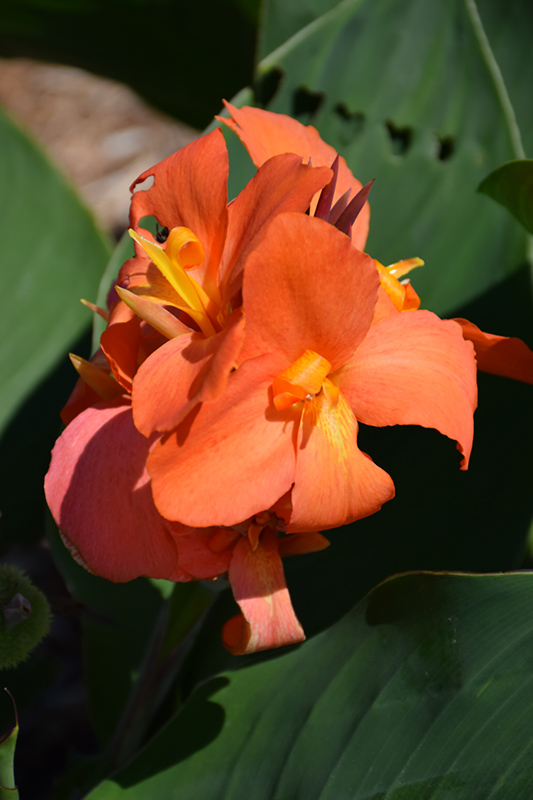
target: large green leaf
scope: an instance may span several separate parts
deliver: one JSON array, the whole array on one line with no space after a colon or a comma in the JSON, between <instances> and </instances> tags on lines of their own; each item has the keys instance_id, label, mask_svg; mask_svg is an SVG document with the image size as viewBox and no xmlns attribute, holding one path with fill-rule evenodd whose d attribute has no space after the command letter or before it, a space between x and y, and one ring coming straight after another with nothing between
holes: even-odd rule
<instances>
[{"instance_id":1,"label":"large green leaf","mask_svg":"<svg viewBox=\"0 0 533 800\"><path fill-rule=\"evenodd\" d=\"M4 289L0 301L0 431L4 427L19 404L56 364L67 347L72 345L89 321L87 312L79 303L80 297L94 297L109 251L109 246L75 193L29 138L19 130L13 122L0 111L0 254ZM40 421L37 417L29 423L38 429Z\"/></svg>"},{"instance_id":2,"label":"large green leaf","mask_svg":"<svg viewBox=\"0 0 533 800\"><path fill-rule=\"evenodd\" d=\"M479 186L479 191L491 197L509 210L522 224L529 232L533 234L533 159L523 159L506 163L487 176Z\"/></svg>"},{"instance_id":3,"label":"large green leaf","mask_svg":"<svg viewBox=\"0 0 533 800\"><path fill-rule=\"evenodd\" d=\"M250 80L252 75L255 32L259 6L258 0L205 0L201 3L187 3L174 0L4 0L0 7L0 56L23 56L78 66L128 84L154 105L196 127L204 128L220 105L222 97L229 97Z\"/></svg>"},{"instance_id":4,"label":"large green leaf","mask_svg":"<svg viewBox=\"0 0 533 800\"><path fill-rule=\"evenodd\" d=\"M295 34L259 64L255 99L272 110L291 114L318 127L323 137L345 156L354 172L363 182L376 178L371 196L372 216L368 250L385 264L414 254L423 258L428 266L417 274L414 282L426 305L441 314L478 296L523 264L528 256L528 236L494 206L475 193L482 178L503 162L523 155L515 114L490 42L504 63L504 74L518 80L512 95L527 146L533 142L533 108L523 88L531 59L530 39L523 33L533 25L533 7L523 3L510 14L507 2L481 3L481 14L474 0L439 0L430 4L420 0L344 0ZM275 2L267 3L266 24ZM289 3L289 13L295 14L295 3Z\"/></svg>"},{"instance_id":5,"label":"large green leaf","mask_svg":"<svg viewBox=\"0 0 533 800\"><path fill-rule=\"evenodd\" d=\"M533 746L532 696L533 621L529 612L533 598L532 574L485 576L407 574L384 583L333 628L277 659L219 677L199 688L182 711L131 766L89 794L91 800L128 800L157 798L207 800L241 797L314 800L417 800L436 799L472 800L529 798L533 775L530 753Z\"/></svg>"}]
</instances>

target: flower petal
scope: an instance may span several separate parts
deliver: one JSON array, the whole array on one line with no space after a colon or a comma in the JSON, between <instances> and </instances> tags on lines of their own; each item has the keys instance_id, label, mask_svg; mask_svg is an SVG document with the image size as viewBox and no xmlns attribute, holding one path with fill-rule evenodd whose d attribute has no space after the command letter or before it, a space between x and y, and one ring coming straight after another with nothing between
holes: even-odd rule
<instances>
[{"instance_id":1,"label":"flower petal","mask_svg":"<svg viewBox=\"0 0 533 800\"><path fill-rule=\"evenodd\" d=\"M231 560L228 575L235 599L240 607L242 614L228 621L223 630L223 641L226 648L235 655L240 655L297 643L305 640L305 634L294 612L285 580L282 562L278 551L277 538L273 531L266 530L261 537L257 549L253 552L247 537L243 537L235 546Z\"/></svg>"},{"instance_id":2,"label":"flower petal","mask_svg":"<svg viewBox=\"0 0 533 800\"><path fill-rule=\"evenodd\" d=\"M141 340L141 333L140 320L132 310L123 302L119 301L111 311L109 322L101 337L101 348L105 355L114 376L120 385L129 392L131 391L132 381L138 366L138 357Z\"/></svg>"},{"instance_id":3,"label":"flower petal","mask_svg":"<svg viewBox=\"0 0 533 800\"><path fill-rule=\"evenodd\" d=\"M244 144L255 164L259 166L273 156L284 153L294 153L300 155L304 164L311 162L314 167L322 166L331 167L337 155L333 147L323 141L314 127L306 126L287 116L250 107L237 108L226 102L225 106L231 115L230 119L219 117L217 119L236 133ZM339 171L333 204L350 189L352 198L361 190L362 185L351 173L343 157L339 157ZM368 232L370 213L369 206L367 202L357 217L352 230L352 242L360 251L364 248Z\"/></svg>"},{"instance_id":4,"label":"flower petal","mask_svg":"<svg viewBox=\"0 0 533 800\"><path fill-rule=\"evenodd\" d=\"M305 212L314 194L327 184L331 175L331 170L303 165L298 155L285 154L270 159L261 166L254 177L228 207L229 218L227 240L219 275L220 286L224 283L224 276L228 277L228 288L226 294L228 299L241 289L244 264L249 248L257 242L257 236L264 234L265 226L272 217L283 212Z\"/></svg>"},{"instance_id":5,"label":"flower petal","mask_svg":"<svg viewBox=\"0 0 533 800\"><path fill-rule=\"evenodd\" d=\"M221 131L217 130L203 136L143 173L131 186L131 190L151 176L155 177L153 186L146 190L138 190L133 194L130 212L131 226L138 232L141 217L153 215L159 224L170 229L181 226L191 229L201 242L205 252L204 265L193 273L199 284L204 285L204 275L207 280L206 290L210 293L211 284L216 281L216 274L223 250L227 226L227 192L228 160L227 151Z\"/></svg>"},{"instance_id":6,"label":"flower petal","mask_svg":"<svg viewBox=\"0 0 533 800\"><path fill-rule=\"evenodd\" d=\"M218 334L207 339L197 333L186 334L169 341L155 351L140 367L133 383L132 400L134 421L137 428L143 435L149 437L155 430L166 431L173 430L198 403L216 399L224 390L242 344L243 328L243 317L236 317L235 322Z\"/></svg>"},{"instance_id":7,"label":"flower petal","mask_svg":"<svg viewBox=\"0 0 533 800\"><path fill-rule=\"evenodd\" d=\"M349 363L333 377L348 400L358 420L373 426L404 424L414 424L436 429L458 443L458 449L465 455L461 467L466 470L472 445L473 431L473 413L477 404L476 367L472 344L463 339L461 329L455 322L443 321L429 311L411 311L391 316L372 326L367 336Z\"/></svg>"},{"instance_id":8,"label":"flower petal","mask_svg":"<svg viewBox=\"0 0 533 800\"><path fill-rule=\"evenodd\" d=\"M328 360L335 369L346 363L366 334L372 321L379 283L379 277L372 259L354 248L347 237L322 220L299 214L281 214L273 220L260 244L250 255L246 262L243 292L246 326L241 361L269 351L283 352L287 360L286 368L307 350L311 350Z\"/></svg>"},{"instance_id":9,"label":"flower petal","mask_svg":"<svg viewBox=\"0 0 533 800\"><path fill-rule=\"evenodd\" d=\"M273 505L290 487L294 474L294 424L298 417L292 410L277 412L273 409L270 386L280 366L279 358L270 355L246 363L230 376L226 390L219 400L203 404L178 427L176 433L156 443L148 461L148 469L152 478L152 490L156 506L165 518L196 527L206 527L210 525L234 525Z\"/></svg>"},{"instance_id":10,"label":"flower petal","mask_svg":"<svg viewBox=\"0 0 533 800\"><path fill-rule=\"evenodd\" d=\"M177 566L177 552L173 539L153 503L148 475L145 468L150 442L138 433L133 425L130 406L121 401L112 401L85 410L68 426L55 445L49 470L45 480L45 489L48 505L61 532L87 569L109 580L123 582L144 575L156 578L171 578Z\"/></svg>"},{"instance_id":11,"label":"flower petal","mask_svg":"<svg viewBox=\"0 0 533 800\"><path fill-rule=\"evenodd\" d=\"M332 528L346 524L374 513L386 502L394 497L394 486L390 476L357 447L358 423L345 398L340 393L336 405L331 405L324 390L310 402L306 402L302 418L297 455L295 484L292 493L293 510L288 531L303 532Z\"/></svg>"},{"instance_id":12,"label":"flower petal","mask_svg":"<svg viewBox=\"0 0 533 800\"><path fill-rule=\"evenodd\" d=\"M478 370L533 384L533 351L521 340L515 337L506 337L485 333L472 323L464 319L454 319L455 322L461 326L464 338L472 342L475 347Z\"/></svg>"},{"instance_id":13,"label":"flower petal","mask_svg":"<svg viewBox=\"0 0 533 800\"><path fill-rule=\"evenodd\" d=\"M227 572L232 554L233 540L238 537L240 538L240 534L234 532L234 537L228 541L228 546L222 550L211 549L210 544L219 531L224 531L228 529L209 528L199 529L183 526L178 523L170 523L169 527L174 537L178 552L178 562L179 568L193 579L202 580L208 580L213 579Z\"/></svg>"}]
</instances>

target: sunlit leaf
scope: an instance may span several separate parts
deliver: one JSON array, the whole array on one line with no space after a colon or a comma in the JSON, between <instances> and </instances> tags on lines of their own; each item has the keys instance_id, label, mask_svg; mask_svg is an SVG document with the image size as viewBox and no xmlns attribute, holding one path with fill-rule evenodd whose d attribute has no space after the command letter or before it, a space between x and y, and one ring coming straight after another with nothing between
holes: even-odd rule
<instances>
[{"instance_id":1,"label":"sunlit leaf","mask_svg":"<svg viewBox=\"0 0 533 800\"><path fill-rule=\"evenodd\" d=\"M533 141L533 107L523 87L531 60L530 40L524 33L533 25L533 7L524 3L512 10L503 0L491 3L459 0L441 0L428 4L420 0L388 0L378 3L367 0L347 0L328 10L329 3L317 3L324 12L259 62L255 101L271 110L287 113L316 126L324 138L343 154L362 183L375 179L370 199L372 214L368 251L386 265L404 257L419 256L427 262L414 281L425 306L443 314L482 294L521 266L529 256L527 236L475 191L481 180L504 161L523 156L521 135L527 148ZM275 1L266 3L264 38L273 37L269 20L279 6ZM297 15L296 3L288 3L288 17ZM305 3L306 15L312 4ZM512 88L507 89L506 75Z\"/></svg>"},{"instance_id":2,"label":"sunlit leaf","mask_svg":"<svg viewBox=\"0 0 533 800\"><path fill-rule=\"evenodd\" d=\"M463 800L526 797L533 780L533 767L529 754L533 746L531 666L533 651L533 620L529 611L533 598L532 574L485 576L407 574L382 584L334 627L284 656L218 677L199 688L182 711L130 766L89 794L91 800L170 799L221 800L230 798L332 800L344 797L354 800L422 800L426 798Z\"/></svg>"},{"instance_id":3,"label":"sunlit leaf","mask_svg":"<svg viewBox=\"0 0 533 800\"><path fill-rule=\"evenodd\" d=\"M79 336L91 319L79 302L80 297L94 295L109 252L109 245L74 192L31 140L0 112L0 251L3 287L0 299L0 430L4 428L16 408L57 363L59 358Z\"/></svg>"}]
</instances>

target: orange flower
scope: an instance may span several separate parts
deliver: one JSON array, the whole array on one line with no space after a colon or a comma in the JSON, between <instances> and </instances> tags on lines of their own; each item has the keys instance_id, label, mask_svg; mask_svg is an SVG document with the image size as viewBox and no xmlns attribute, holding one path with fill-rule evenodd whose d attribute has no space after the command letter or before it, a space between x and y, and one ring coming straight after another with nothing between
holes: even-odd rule
<instances>
[{"instance_id":1,"label":"orange flower","mask_svg":"<svg viewBox=\"0 0 533 800\"><path fill-rule=\"evenodd\" d=\"M314 165L332 165L336 156L335 150L324 142L312 126L305 126L293 119L269 112L247 107L237 108L226 102L226 107L230 114L230 119L219 117L220 121L236 133L248 150L254 163L259 166L275 154L290 152L300 154L306 164L310 159ZM520 339L485 333L468 320L455 319L462 329L465 338L473 343L476 353L478 370L533 384L533 353ZM380 274L383 292L388 294L398 312L419 308L420 300L408 281L400 282L399 278L412 268L423 263L418 259L411 259L385 268L376 261ZM341 157L339 179L335 194L334 203L346 190L351 189L353 195L360 191L361 185L353 176L345 162ZM360 249L364 248L368 231L369 211L367 203L353 227L352 238L353 244ZM394 313L392 308L386 304L387 313ZM400 299L406 297L406 302L400 305ZM389 270L388 277L383 270ZM402 264L401 271L396 268ZM379 314L385 312L381 307Z\"/></svg>"},{"instance_id":2,"label":"orange flower","mask_svg":"<svg viewBox=\"0 0 533 800\"><path fill-rule=\"evenodd\" d=\"M471 448L476 397L476 369L472 345L464 340L458 324L441 320L426 310L375 318L380 280L373 260L354 248L347 237L322 220L295 214L282 214L272 221L264 238L246 261L243 288L245 335L236 370L228 379L226 391L217 401L203 404L195 417L156 442L147 461L155 504L165 518L200 527L210 524L230 526L269 507L292 488L292 511L288 531L313 531L339 526L373 513L395 493L391 478L357 448L358 421L371 425L418 424L436 428L459 443L465 469ZM205 503L204 486L210 486L209 503Z\"/></svg>"},{"instance_id":3,"label":"orange flower","mask_svg":"<svg viewBox=\"0 0 533 800\"><path fill-rule=\"evenodd\" d=\"M296 155L285 154L269 159L232 203L227 205L228 156L221 131L216 130L189 145L142 174L132 185L132 191L153 176L154 184L146 190L138 189L133 193L130 216L137 257L126 262L120 271L116 289L121 301L113 308L101 345L117 381L128 391L133 391L135 425L145 436L175 427L197 403L214 399L222 392L242 342L242 322L239 310L243 267L247 254L259 241L272 217L284 211L306 211L312 198L331 178L331 170L304 166ZM143 228L143 219L154 216L163 234L156 237ZM142 321L160 334L150 343L142 340Z\"/></svg>"}]
</instances>

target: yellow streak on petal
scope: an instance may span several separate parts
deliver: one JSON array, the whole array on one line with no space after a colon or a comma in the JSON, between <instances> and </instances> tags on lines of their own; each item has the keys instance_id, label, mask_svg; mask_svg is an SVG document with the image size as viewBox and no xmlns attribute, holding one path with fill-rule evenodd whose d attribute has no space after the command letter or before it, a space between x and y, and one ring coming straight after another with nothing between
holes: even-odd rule
<instances>
[{"instance_id":1,"label":"yellow streak on petal","mask_svg":"<svg viewBox=\"0 0 533 800\"><path fill-rule=\"evenodd\" d=\"M374 259L379 274L381 285L386 292L398 311L404 311L419 307L420 302L418 296L412 287L407 290L406 285L397 279L406 274L412 269L425 264L420 258L414 258L401 261L386 267Z\"/></svg>"},{"instance_id":2,"label":"yellow streak on petal","mask_svg":"<svg viewBox=\"0 0 533 800\"><path fill-rule=\"evenodd\" d=\"M169 339L185 334L190 332L190 328L180 321L172 314L159 304L144 296L139 296L121 287L116 286L116 291L122 301L136 314L142 319L149 323L153 328Z\"/></svg>"},{"instance_id":3,"label":"yellow streak on petal","mask_svg":"<svg viewBox=\"0 0 533 800\"><path fill-rule=\"evenodd\" d=\"M88 386L94 390L103 400L111 400L123 391L115 379L108 370L103 369L84 359L69 352L69 357L75 369Z\"/></svg>"},{"instance_id":4,"label":"yellow streak on petal","mask_svg":"<svg viewBox=\"0 0 533 800\"><path fill-rule=\"evenodd\" d=\"M390 265L386 268L389 273L398 279L409 273L413 269L424 265L424 261L418 257L414 257L409 259L405 259Z\"/></svg>"},{"instance_id":5,"label":"yellow streak on petal","mask_svg":"<svg viewBox=\"0 0 533 800\"><path fill-rule=\"evenodd\" d=\"M103 320L107 322L109 318L109 314L108 310L97 306L94 304L82 298L80 302L102 318Z\"/></svg>"},{"instance_id":6,"label":"yellow streak on petal","mask_svg":"<svg viewBox=\"0 0 533 800\"><path fill-rule=\"evenodd\" d=\"M185 302L184 310L195 319L206 336L214 335L215 330L207 314L207 307L209 303L209 299L203 290L187 273L180 263L170 259L165 250L155 243L143 238L130 228L129 234L143 249L178 294Z\"/></svg>"}]
</instances>

